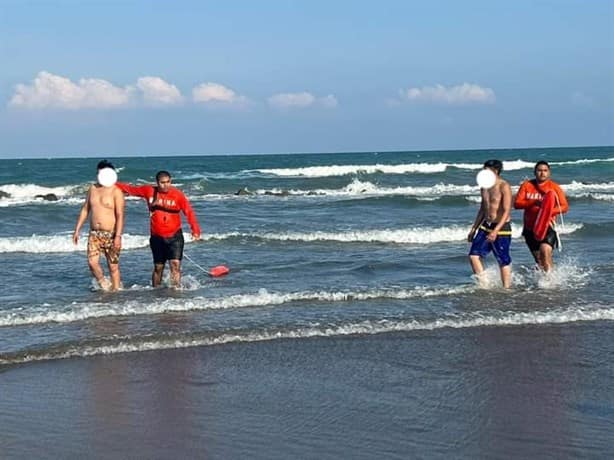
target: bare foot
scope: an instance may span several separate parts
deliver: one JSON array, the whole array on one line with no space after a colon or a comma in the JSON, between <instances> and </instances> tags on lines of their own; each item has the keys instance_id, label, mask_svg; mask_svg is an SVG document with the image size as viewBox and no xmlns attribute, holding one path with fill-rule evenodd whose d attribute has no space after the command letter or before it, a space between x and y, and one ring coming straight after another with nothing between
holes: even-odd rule
<instances>
[{"instance_id":1,"label":"bare foot","mask_svg":"<svg viewBox=\"0 0 614 460\"><path fill-rule=\"evenodd\" d=\"M106 278L101 279L103 280L98 280L99 285L102 290L105 291L110 291L112 287L112 285L111 281Z\"/></svg>"},{"instance_id":2,"label":"bare foot","mask_svg":"<svg viewBox=\"0 0 614 460\"><path fill-rule=\"evenodd\" d=\"M479 287L485 289L489 287L489 279L487 274L486 271L484 271L478 274L474 274L474 277L478 286Z\"/></svg>"}]
</instances>

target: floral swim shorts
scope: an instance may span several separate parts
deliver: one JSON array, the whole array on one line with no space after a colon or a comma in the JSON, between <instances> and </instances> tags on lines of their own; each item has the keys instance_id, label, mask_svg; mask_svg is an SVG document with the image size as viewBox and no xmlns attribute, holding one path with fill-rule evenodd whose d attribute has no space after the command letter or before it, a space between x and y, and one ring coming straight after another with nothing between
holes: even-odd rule
<instances>
[{"instance_id":1,"label":"floral swim shorts","mask_svg":"<svg viewBox=\"0 0 614 460\"><path fill-rule=\"evenodd\" d=\"M98 230L90 230L88 238L87 251L87 258L99 256L102 252L111 264L115 264L119 263L120 249L115 249L113 242L115 234L111 232Z\"/></svg>"}]
</instances>

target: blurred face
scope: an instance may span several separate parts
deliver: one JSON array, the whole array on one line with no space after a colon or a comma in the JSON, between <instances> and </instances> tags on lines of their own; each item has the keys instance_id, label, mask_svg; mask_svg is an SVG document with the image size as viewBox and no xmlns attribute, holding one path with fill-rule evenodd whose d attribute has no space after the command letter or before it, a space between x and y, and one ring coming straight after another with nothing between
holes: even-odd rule
<instances>
[{"instance_id":1,"label":"blurred face","mask_svg":"<svg viewBox=\"0 0 614 460\"><path fill-rule=\"evenodd\" d=\"M548 166L544 165L540 165L536 167L535 172L535 176L537 180L538 183L542 183L549 179L550 177L550 169Z\"/></svg>"},{"instance_id":2,"label":"blurred face","mask_svg":"<svg viewBox=\"0 0 614 460\"><path fill-rule=\"evenodd\" d=\"M170 189L171 183L171 178L167 176L161 176L157 182L158 190L162 193L166 193Z\"/></svg>"}]
</instances>

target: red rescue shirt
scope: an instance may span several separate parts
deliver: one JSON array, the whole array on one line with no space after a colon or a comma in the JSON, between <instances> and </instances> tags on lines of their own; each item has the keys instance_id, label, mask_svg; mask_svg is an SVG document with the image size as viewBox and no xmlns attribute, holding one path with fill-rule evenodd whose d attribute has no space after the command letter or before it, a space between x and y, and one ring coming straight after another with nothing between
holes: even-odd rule
<instances>
[{"instance_id":1,"label":"red rescue shirt","mask_svg":"<svg viewBox=\"0 0 614 460\"><path fill-rule=\"evenodd\" d=\"M541 201L545 193L549 191L554 191L558 198L558 204L554 209L554 215L566 213L569 207L565 194L559 185L549 179L543 183L538 185L536 180L527 180L520 186L514 202L514 209L525 209L523 222L525 229L531 229L534 227L540 208Z\"/></svg>"},{"instance_id":2,"label":"red rescue shirt","mask_svg":"<svg viewBox=\"0 0 614 460\"><path fill-rule=\"evenodd\" d=\"M165 238L170 238L181 229L181 221L180 212L184 213L191 228L192 233L196 235L200 235L201 231L195 214L188 200L181 191L173 187L170 188L168 192L164 193L158 190L153 185L134 186L125 183L117 182L116 185L125 193L132 196L137 196L145 199L150 209L150 234Z\"/></svg>"}]
</instances>

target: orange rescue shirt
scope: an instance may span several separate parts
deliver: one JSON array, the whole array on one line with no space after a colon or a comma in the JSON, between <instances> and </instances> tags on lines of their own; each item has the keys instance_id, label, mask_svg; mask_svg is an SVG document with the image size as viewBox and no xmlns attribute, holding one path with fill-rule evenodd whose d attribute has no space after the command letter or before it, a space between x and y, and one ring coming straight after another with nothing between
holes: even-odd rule
<instances>
[{"instance_id":1,"label":"orange rescue shirt","mask_svg":"<svg viewBox=\"0 0 614 460\"><path fill-rule=\"evenodd\" d=\"M184 213L191 228L193 234L200 235L201 231L195 214L188 200L181 191L172 186L167 193L155 192L156 187L150 185L138 186L134 186L125 183L117 182L116 185L124 192L132 196L137 196L145 199L150 210L150 234L165 238L170 238L181 229L181 221L180 212ZM156 197L154 203L154 194Z\"/></svg>"},{"instance_id":2,"label":"orange rescue shirt","mask_svg":"<svg viewBox=\"0 0 614 460\"><path fill-rule=\"evenodd\" d=\"M532 229L536 221L539 212L541 201L545 193L550 191L554 191L558 198L558 204L554 210L554 215L563 214L568 212L569 206L565 194L559 185L549 179L543 183L538 185L536 180L526 180L520 187L516 196L514 203L514 209L525 209L523 221L525 229Z\"/></svg>"}]
</instances>

